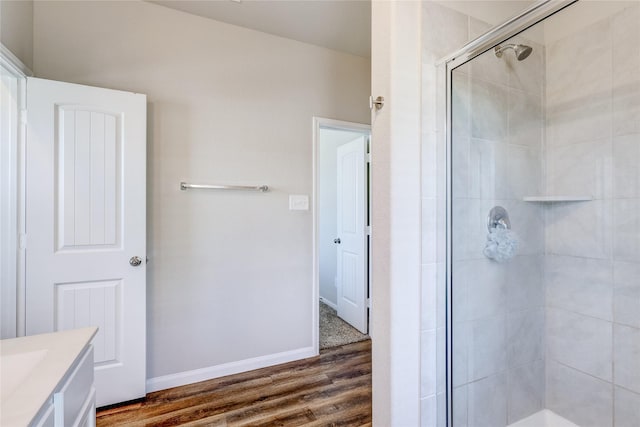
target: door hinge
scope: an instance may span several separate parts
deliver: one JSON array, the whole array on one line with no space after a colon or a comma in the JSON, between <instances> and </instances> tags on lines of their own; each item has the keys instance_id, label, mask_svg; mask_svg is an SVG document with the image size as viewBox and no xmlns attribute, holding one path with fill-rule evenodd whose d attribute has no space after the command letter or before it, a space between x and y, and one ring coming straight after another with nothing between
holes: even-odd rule
<instances>
[{"instance_id":1,"label":"door hinge","mask_svg":"<svg viewBox=\"0 0 640 427\"><path fill-rule=\"evenodd\" d=\"M25 109L21 109L20 112L20 122L22 125L26 125L27 123L27 110Z\"/></svg>"},{"instance_id":2,"label":"door hinge","mask_svg":"<svg viewBox=\"0 0 640 427\"><path fill-rule=\"evenodd\" d=\"M371 298L367 298L366 302L366 306L367 308L371 308Z\"/></svg>"},{"instance_id":3,"label":"door hinge","mask_svg":"<svg viewBox=\"0 0 640 427\"><path fill-rule=\"evenodd\" d=\"M18 241L18 248L19 250L23 250L26 249L27 239L27 238L26 234L19 234Z\"/></svg>"},{"instance_id":4,"label":"door hinge","mask_svg":"<svg viewBox=\"0 0 640 427\"><path fill-rule=\"evenodd\" d=\"M369 236L371 236L371 226L367 226L366 229L366 234Z\"/></svg>"},{"instance_id":5,"label":"door hinge","mask_svg":"<svg viewBox=\"0 0 640 427\"><path fill-rule=\"evenodd\" d=\"M368 153L366 155L366 161L367 163L371 163L371 155L372 154Z\"/></svg>"}]
</instances>

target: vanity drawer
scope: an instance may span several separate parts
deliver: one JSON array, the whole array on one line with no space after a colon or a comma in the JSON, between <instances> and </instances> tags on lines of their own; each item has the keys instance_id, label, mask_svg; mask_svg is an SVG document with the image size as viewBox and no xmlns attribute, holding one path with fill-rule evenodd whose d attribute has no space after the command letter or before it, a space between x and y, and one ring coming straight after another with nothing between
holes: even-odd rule
<instances>
[{"instance_id":1,"label":"vanity drawer","mask_svg":"<svg viewBox=\"0 0 640 427\"><path fill-rule=\"evenodd\" d=\"M77 424L77 419L83 409L92 389L94 380L93 353L93 348L90 344L85 351L80 357L79 361L71 373L64 382L60 390L54 394L55 418L55 423L56 427L67 427Z\"/></svg>"},{"instance_id":2,"label":"vanity drawer","mask_svg":"<svg viewBox=\"0 0 640 427\"><path fill-rule=\"evenodd\" d=\"M96 427L96 418L95 395L95 388L92 387L84 405L81 411L76 420L74 427Z\"/></svg>"},{"instance_id":3,"label":"vanity drawer","mask_svg":"<svg viewBox=\"0 0 640 427\"><path fill-rule=\"evenodd\" d=\"M50 398L45 406L41 411L42 413L32 424L33 427L55 427L54 406Z\"/></svg>"}]
</instances>

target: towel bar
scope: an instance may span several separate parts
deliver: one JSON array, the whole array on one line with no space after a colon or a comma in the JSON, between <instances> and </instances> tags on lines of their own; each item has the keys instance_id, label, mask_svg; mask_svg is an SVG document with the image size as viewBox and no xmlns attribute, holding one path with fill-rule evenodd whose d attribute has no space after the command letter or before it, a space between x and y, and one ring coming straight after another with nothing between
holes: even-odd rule
<instances>
[{"instance_id":1,"label":"towel bar","mask_svg":"<svg viewBox=\"0 0 640 427\"><path fill-rule=\"evenodd\" d=\"M191 184L184 182L180 182L180 190L195 189L203 189L226 190L254 191L266 192L270 189L267 185L255 186L248 186L226 185L219 185L197 184Z\"/></svg>"}]
</instances>

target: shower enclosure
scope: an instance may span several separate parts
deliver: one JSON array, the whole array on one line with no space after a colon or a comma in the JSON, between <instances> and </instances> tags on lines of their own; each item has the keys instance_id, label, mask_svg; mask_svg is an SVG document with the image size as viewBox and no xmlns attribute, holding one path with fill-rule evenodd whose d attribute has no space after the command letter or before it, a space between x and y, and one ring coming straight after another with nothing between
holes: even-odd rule
<instances>
[{"instance_id":1,"label":"shower enclosure","mask_svg":"<svg viewBox=\"0 0 640 427\"><path fill-rule=\"evenodd\" d=\"M442 61L439 67L444 131L437 134L446 154L446 181L442 220L447 257L438 268L442 273L446 326L438 354L447 354L437 368L446 370L445 415L440 416L440 425L478 427L529 426L640 427L640 2L550 2L540 2L505 24L491 29ZM488 29L487 23L467 15L468 36L472 27ZM426 8L446 8L446 1Z\"/></svg>"}]
</instances>

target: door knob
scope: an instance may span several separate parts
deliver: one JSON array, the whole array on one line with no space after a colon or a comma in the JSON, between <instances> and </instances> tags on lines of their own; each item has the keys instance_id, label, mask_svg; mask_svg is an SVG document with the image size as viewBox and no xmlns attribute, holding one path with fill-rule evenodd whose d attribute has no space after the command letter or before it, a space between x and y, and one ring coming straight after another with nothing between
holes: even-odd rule
<instances>
[{"instance_id":1,"label":"door knob","mask_svg":"<svg viewBox=\"0 0 640 427\"><path fill-rule=\"evenodd\" d=\"M334 238L334 242L335 244L339 244L341 243L341 239L340 238L336 238L335 240Z\"/></svg>"},{"instance_id":2,"label":"door knob","mask_svg":"<svg viewBox=\"0 0 640 427\"><path fill-rule=\"evenodd\" d=\"M129 263L132 266L136 267L142 264L142 259L141 258L137 256L134 256L130 258Z\"/></svg>"}]
</instances>

